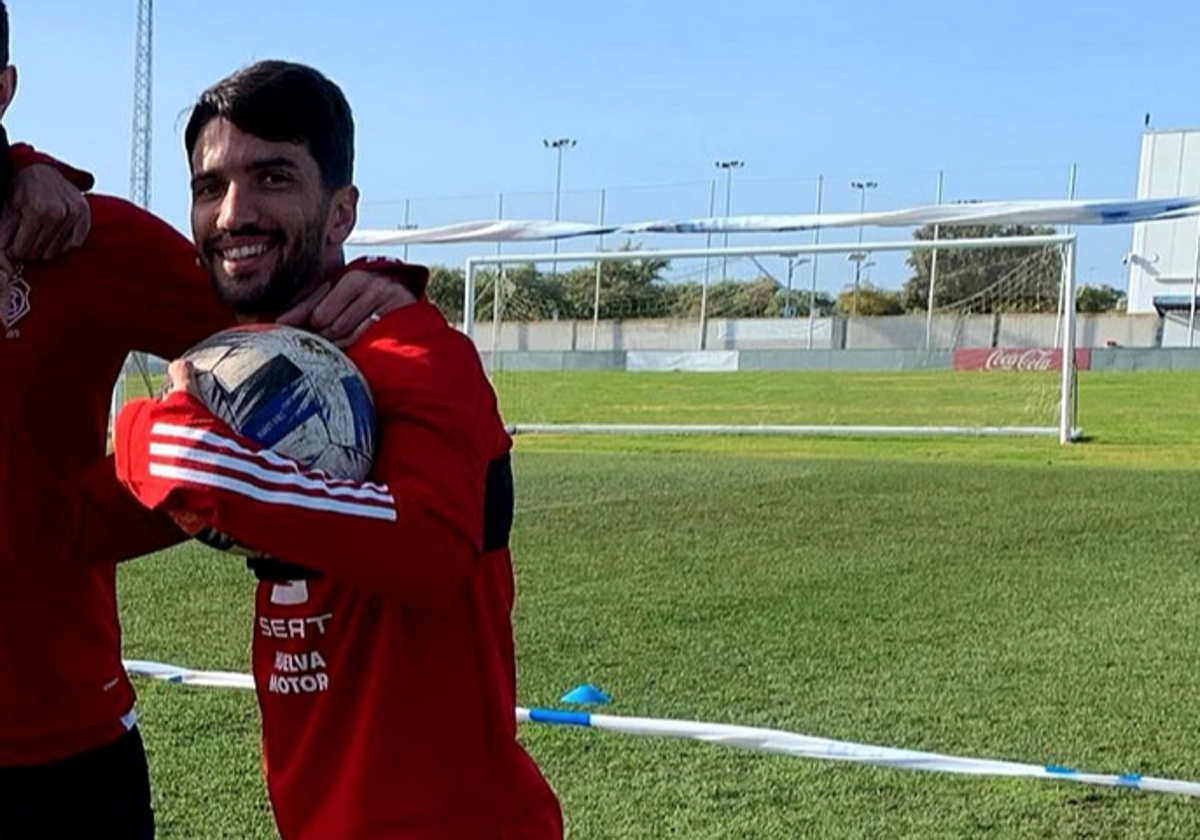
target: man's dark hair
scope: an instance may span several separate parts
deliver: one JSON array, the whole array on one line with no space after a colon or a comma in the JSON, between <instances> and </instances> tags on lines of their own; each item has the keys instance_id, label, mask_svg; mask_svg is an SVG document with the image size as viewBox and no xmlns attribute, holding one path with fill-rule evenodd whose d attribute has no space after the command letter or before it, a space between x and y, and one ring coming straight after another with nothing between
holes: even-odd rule
<instances>
[{"instance_id":1,"label":"man's dark hair","mask_svg":"<svg viewBox=\"0 0 1200 840\"><path fill-rule=\"evenodd\" d=\"M315 69L299 64L273 60L258 62L223 79L201 94L191 113L184 135L186 151L190 159L199 136L207 124L214 119L222 117L244 132L270 142L288 142L306 145L318 165L324 187L330 191L353 183L354 128L351 110L340 88Z\"/></svg>"},{"instance_id":2,"label":"man's dark hair","mask_svg":"<svg viewBox=\"0 0 1200 840\"><path fill-rule=\"evenodd\" d=\"M9 22L7 9L3 0L0 0L0 70L8 66L10 62L9 27Z\"/></svg>"},{"instance_id":3,"label":"man's dark hair","mask_svg":"<svg viewBox=\"0 0 1200 840\"><path fill-rule=\"evenodd\" d=\"M14 168L6 132L0 125L0 203L6 200L14 173ZM0 70L6 68L10 61L9 36L9 22L7 9L4 0L0 0Z\"/></svg>"}]
</instances>

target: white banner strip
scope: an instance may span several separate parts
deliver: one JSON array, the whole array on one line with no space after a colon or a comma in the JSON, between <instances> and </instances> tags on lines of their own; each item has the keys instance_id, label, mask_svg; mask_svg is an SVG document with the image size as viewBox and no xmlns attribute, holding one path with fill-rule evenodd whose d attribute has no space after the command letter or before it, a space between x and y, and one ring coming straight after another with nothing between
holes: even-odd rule
<instances>
[{"instance_id":1,"label":"white banner strip","mask_svg":"<svg viewBox=\"0 0 1200 840\"><path fill-rule=\"evenodd\" d=\"M468 222L425 229L403 230L356 230L351 236L348 244L367 247L415 244L448 244L478 242L524 242L617 234L672 233L682 234L790 232L843 227L917 227L925 225L1107 225L1170 220L1200 215L1200 196L1135 200L1011 201L937 205L885 212L785 215L760 215L653 221L615 226L532 220L495 220Z\"/></svg>"},{"instance_id":2,"label":"white banner strip","mask_svg":"<svg viewBox=\"0 0 1200 840\"><path fill-rule=\"evenodd\" d=\"M1200 797L1200 783L1132 774L1113 775L1084 772L1060 766L1026 764L999 760L962 757L834 740L771 729L679 720L627 717L545 709L528 709L517 707L517 721L559 726L599 729L635 736L685 739L761 752L776 753L812 759L850 762L901 769L981 776L1023 777ZM131 675L186 685L221 688L253 689L252 676L234 673L195 671L168 664L128 659L124 665Z\"/></svg>"}]
</instances>

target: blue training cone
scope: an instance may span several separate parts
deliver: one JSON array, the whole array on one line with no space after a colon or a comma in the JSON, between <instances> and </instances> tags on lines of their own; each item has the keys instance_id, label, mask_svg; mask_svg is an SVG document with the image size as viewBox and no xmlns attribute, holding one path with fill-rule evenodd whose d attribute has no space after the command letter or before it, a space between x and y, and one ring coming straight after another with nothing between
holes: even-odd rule
<instances>
[{"instance_id":1,"label":"blue training cone","mask_svg":"<svg viewBox=\"0 0 1200 840\"><path fill-rule=\"evenodd\" d=\"M592 684L582 684L569 691L560 698L560 702L580 705L597 704L607 704L612 701L607 694Z\"/></svg>"}]
</instances>

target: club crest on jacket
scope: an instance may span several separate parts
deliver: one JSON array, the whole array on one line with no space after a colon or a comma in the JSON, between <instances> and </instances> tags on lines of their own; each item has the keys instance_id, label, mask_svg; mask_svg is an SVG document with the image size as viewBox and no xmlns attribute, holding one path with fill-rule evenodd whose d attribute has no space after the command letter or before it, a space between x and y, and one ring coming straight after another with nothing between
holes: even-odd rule
<instances>
[{"instance_id":1,"label":"club crest on jacket","mask_svg":"<svg viewBox=\"0 0 1200 840\"><path fill-rule=\"evenodd\" d=\"M19 267L14 277L7 282L0 285L0 320L10 338L17 337L14 333L17 322L30 312L31 307L30 298L30 286L22 279Z\"/></svg>"}]
</instances>

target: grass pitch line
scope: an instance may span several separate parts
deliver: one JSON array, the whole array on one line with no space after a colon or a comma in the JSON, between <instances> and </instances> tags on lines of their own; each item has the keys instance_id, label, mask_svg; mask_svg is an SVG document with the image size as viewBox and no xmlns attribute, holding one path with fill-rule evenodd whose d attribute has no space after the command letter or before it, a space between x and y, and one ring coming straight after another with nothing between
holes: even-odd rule
<instances>
[{"instance_id":1,"label":"grass pitch line","mask_svg":"<svg viewBox=\"0 0 1200 840\"><path fill-rule=\"evenodd\" d=\"M901 769L977 776L1020 777L1200 797L1200 783L1132 774L1117 775L1093 773L1051 765L1036 765L998 760L953 756L834 740L770 729L680 720L628 717L546 709L528 709L517 707L517 721L557 726L596 729L643 737L663 737L690 740L748 750L821 760L840 761ZM227 672L197 671L152 661L126 660L124 664L130 675L197 687L253 689L252 676Z\"/></svg>"}]
</instances>

